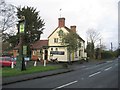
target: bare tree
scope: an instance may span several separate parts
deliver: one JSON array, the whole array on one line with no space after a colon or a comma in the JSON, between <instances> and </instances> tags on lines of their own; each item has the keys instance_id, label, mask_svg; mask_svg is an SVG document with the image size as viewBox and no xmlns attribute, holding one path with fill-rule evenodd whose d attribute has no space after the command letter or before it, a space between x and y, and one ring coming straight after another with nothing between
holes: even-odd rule
<instances>
[{"instance_id":1,"label":"bare tree","mask_svg":"<svg viewBox=\"0 0 120 90\"><path fill-rule=\"evenodd\" d=\"M15 6L14 6L10 4L6 4L5 0L0 0L0 33L2 33L2 37L1 35L0 38L1 36L4 42L5 38L7 38L7 37L10 33L14 33L13 27L15 27L16 23L17 17L15 13Z\"/></svg>"},{"instance_id":2,"label":"bare tree","mask_svg":"<svg viewBox=\"0 0 120 90\"><path fill-rule=\"evenodd\" d=\"M87 33L86 31L87 35L87 53L90 58L95 58L95 43L101 39L100 33L96 31L96 30L92 28L93 29L88 29ZM100 46L101 46L101 45L100 44Z\"/></svg>"},{"instance_id":3,"label":"bare tree","mask_svg":"<svg viewBox=\"0 0 120 90\"><path fill-rule=\"evenodd\" d=\"M87 41L90 42L94 43L94 44L101 39L101 37L100 33L95 30L96 29L90 28L92 29L88 29L86 33L87 33Z\"/></svg>"}]
</instances>

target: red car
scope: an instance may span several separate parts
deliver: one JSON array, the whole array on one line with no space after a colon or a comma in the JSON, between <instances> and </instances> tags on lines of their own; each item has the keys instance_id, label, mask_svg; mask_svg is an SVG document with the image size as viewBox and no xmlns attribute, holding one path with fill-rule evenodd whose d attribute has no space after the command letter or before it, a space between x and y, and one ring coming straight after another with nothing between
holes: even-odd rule
<instances>
[{"instance_id":1,"label":"red car","mask_svg":"<svg viewBox=\"0 0 120 90\"><path fill-rule=\"evenodd\" d=\"M0 66L11 66L12 63L12 61L15 66L16 64L16 62L13 58L9 57L0 57Z\"/></svg>"}]
</instances>

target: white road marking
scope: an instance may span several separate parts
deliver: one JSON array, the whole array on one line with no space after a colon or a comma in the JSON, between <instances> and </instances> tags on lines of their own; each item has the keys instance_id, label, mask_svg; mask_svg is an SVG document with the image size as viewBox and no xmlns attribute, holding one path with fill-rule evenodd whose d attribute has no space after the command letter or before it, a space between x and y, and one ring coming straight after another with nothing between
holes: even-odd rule
<instances>
[{"instance_id":1,"label":"white road marking","mask_svg":"<svg viewBox=\"0 0 120 90\"><path fill-rule=\"evenodd\" d=\"M81 67L85 67L87 66L83 66Z\"/></svg>"},{"instance_id":2,"label":"white road marking","mask_svg":"<svg viewBox=\"0 0 120 90\"><path fill-rule=\"evenodd\" d=\"M105 71L106 71L112 68L113 67L110 67L104 70Z\"/></svg>"},{"instance_id":3,"label":"white road marking","mask_svg":"<svg viewBox=\"0 0 120 90\"><path fill-rule=\"evenodd\" d=\"M74 81L69 83L68 83L64 85L57 87L51 90L54 90L62 88L75 83L79 81Z\"/></svg>"},{"instance_id":4,"label":"white road marking","mask_svg":"<svg viewBox=\"0 0 120 90\"><path fill-rule=\"evenodd\" d=\"M88 76L91 77L97 74L101 73L102 72L99 72L95 73Z\"/></svg>"},{"instance_id":5,"label":"white road marking","mask_svg":"<svg viewBox=\"0 0 120 90\"><path fill-rule=\"evenodd\" d=\"M107 61L107 63L112 62L114 61Z\"/></svg>"},{"instance_id":6,"label":"white road marking","mask_svg":"<svg viewBox=\"0 0 120 90\"><path fill-rule=\"evenodd\" d=\"M96 66L85 68L86 70L89 69L93 69L99 66L100 65L96 65Z\"/></svg>"}]
</instances>

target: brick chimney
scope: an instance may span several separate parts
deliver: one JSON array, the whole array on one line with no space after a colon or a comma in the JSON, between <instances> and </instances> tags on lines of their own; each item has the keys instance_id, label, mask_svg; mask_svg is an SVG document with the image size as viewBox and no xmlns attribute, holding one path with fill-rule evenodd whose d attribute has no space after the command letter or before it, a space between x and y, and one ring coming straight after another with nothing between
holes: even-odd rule
<instances>
[{"instance_id":1,"label":"brick chimney","mask_svg":"<svg viewBox=\"0 0 120 90\"><path fill-rule=\"evenodd\" d=\"M76 32L76 26L74 25L75 26L70 26L71 31Z\"/></svg>"},{"instance_id":2,"label":"brick chimney","mask_svg":"<svg viewBox=\"0 0 120 90\"><path fill-rule=\"evenodd\" d=\"M58 18L58 27L65 27L65 18Z\"/></svg>"}]
</instances>

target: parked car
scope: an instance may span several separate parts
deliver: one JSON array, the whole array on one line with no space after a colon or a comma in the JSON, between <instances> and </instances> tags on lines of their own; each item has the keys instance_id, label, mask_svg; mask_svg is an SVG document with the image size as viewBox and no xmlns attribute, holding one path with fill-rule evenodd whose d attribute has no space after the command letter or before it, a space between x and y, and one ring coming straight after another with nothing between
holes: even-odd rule
<instances>
[{"instance_id":1,"label":"parked car","mask_svg":"<svg viewBox=\"0 0 120 90\"><path fill-rule=\"evenodd\" d=\"M15 66L16 64L16 60L15 62L14 58L8 57L0 57L0 66L4 66L2 67L6 66L4 67L11 66L12 63L12 61Z\"/></svg>"}]
</instances>

